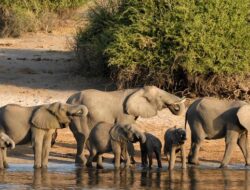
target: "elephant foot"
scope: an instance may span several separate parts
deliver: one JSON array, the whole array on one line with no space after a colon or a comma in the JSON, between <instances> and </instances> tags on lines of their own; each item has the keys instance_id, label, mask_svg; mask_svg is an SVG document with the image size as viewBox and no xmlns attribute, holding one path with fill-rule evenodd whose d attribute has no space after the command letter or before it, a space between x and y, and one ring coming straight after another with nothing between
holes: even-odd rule
<instances>
[{"instance_id":1,"label":"elephant foot","mask_svg":"<svg viewBox=\"0 0 250 190\"><path fill-rule=\"evenodd\" d=\"M9 164L5 161L3 163L4 168L9 168Z\"/></svg>"},{"instance_id":2,"label":"elephant foot","mask_svg":"<svg viewBox=\"0 0 250 190\"><path fill-rule=\"evenodd\" d=\"M188 158L188 163L192 165L199 165L199 161L191 158Z\"/></svg>"},{"instance_id":3,"label":"elephant foot","mask_svg":"<svg viewBox=\"0 0 250 190\"><path fill-rule=\"evenodd\" d=\"M97 164L97 169L104 169L103 165L101 165Z\"/></svg>"},{"instance_id":4,"label":"elephant foot","mask_svg":"<svg viewBox=\"0 0 250 190\"><path fill-rule=\"evenodd\" d=\"M218 167L221 168L227 168L229 166L226 164L220 163L222 164Z\"/></svg>"},{"instance_id":5,"label":"elephant foot","mask_svg":"<svg viewBox=\"0 0 250 190\"><path fill-rule=\"evenodd\" d=\"M81 166L85 166L87 162L87 159L84 157L79 156L77 155L75 159L75 164Z\"/></svg>"},{"instance_id":6,"label":"elephant foot","mask_svg":"<svg viewBox=\"0 0 250 190\"><path fill-rule=\"evenodd\" d=\"M130 163L132 164L136 164L136 162L134 158L134 157L131 156L130 160L131 158Z\"/></svg>"},{"instance_id":7,"label":"elephant foot","mask_svg":"<svg viewBox=\"0 0 250 190\"><path fill-rule=\"evenodd\" d=\"M175 168L170 168L169 166L168 170L171 171Z\"/></svg>"},{"instance_id":8,"label":"elephant foot","mask_svg":"<svg viewBox=\"0 0 250 190\"><path fill-rule=\"evenodd\" d=\"M87 162L86 165L88 168L93 168L93 166L91 162Z\"/></svg>"},{"instance_id":9,"label":"elephant foot","mask_svg":"<svg viewBox=\"0 0 250 190\"><path fill-rule=\"evenodd\" d=\"M183 164L182 169L186 169L187 167L188 166L184 165Z\"/></svg>"},{"instance_id":10,"label":"elephant foot","mask_svg":"<svg viewBox=\"0 0 250 190\"><path fill-rule=\"evenodd\" d=\"M35 169L37 169L41 168L41 165L40 164L36 164L32 167Z\"/></svg>"},{"instance_id":11,"label":"elephant foot","mask_svg":"<svg viewBox=\"0 0 250 190\"><path fill-rule=\"evenodd\" d=\"M49 167L46 165L42 165L41 169L42 168L43 169L47 169Z\"/></svg>"},{"instance_id":12,"label":"elephant foot","mask_svg":"<svg viewBox=\"0 0 250 190\"><path fill-rule=\"evenodd\" d=\"M148 166L148 164L142 163L141 165L143 168L147 168Z\"/></svg>"},{"instance_id":13,"label":"elephant foot","mask_svg":"<svg viewBox=\"0 0 250 190\"><path fill-rule=\"evenodd\" d=\"M6 169L5 168L3 163L2 162L0 165L0 170Z\"/></svg>"}]
</instances>

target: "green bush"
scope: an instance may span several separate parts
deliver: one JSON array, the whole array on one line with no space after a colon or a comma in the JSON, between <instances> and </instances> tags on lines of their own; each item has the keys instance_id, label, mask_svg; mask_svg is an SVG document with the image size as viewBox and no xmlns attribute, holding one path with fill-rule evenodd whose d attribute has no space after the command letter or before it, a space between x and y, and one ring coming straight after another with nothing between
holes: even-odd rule
<instances>
[{"instance_id":1,"label":"green bush","mask_svg":"<svg viewBox=\"0 0 250 190\"><path fill-rule=\"evenodd\" d=\"M161 0L109 0L104 4L97 4L96 8L90 13L90 23L86 30L79 31L76 39L77 43L76 47L79 57L83 58L82 64L88 65L90 74L93 63L96 74L101 72L96 72L96 67L102 69L107 67L111 68L111 74L120 87L147 84L153 84L167 88L169 90L183 90L187 88L196 90L197 80L205 81L220 76L228 77L247 74L250 70L250 29L249 16L250 4L249 0ZM91 51L85 51L86 48Z\"/></svg>"},{"instance_id":2,"label":"green bush","mask_svg":"<svg viewBox=\"0 0 250 190\"><path fill-rule=\"evenodd\" d=\"M52 27L53 23L58 17L62 17L68 11L76 8L80 6L88 0L1 0L0 5L0 36L12 36L16 37L21 35L22 33L40 30L47 30L48 27Z\"/></svg>"}]
</instances>

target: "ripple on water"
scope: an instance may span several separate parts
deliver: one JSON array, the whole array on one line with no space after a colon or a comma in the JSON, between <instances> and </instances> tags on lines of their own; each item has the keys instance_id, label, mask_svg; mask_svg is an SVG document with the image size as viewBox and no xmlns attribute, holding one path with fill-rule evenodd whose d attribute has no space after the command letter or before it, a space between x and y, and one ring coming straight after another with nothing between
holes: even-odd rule
<instances>
[{"instance_id":1,"label":"ripple on water","mask_svg":"<svg viewBox=\"0 0 250 190\"><path fill-rule=\"evenodd\" d=\"M213 164L204 162L201 166L190 166L185 170L181 170L179 163L173 172L168 172L167 165L163 165L163 169L159 169L155 167L151 170L142 168L138 166L133 169L114 170L112 164L104 164L105 169L103 170L90 169L77 167L73 164L56 164L50 163L48 169L37 169L35 170L31 164L11 164L9 169L0 171L0 189L16 189L20 190L25 189L85 189L93 188L98 189L113 189L128 188L139 189L152 188L175 189L191 189L195 190L206 189L238 189L243 187L247 189L250 184L250 168L243 165L231 165L226 169L218 169L219 163L213 163Z\"/></svg>"}]
</instances>

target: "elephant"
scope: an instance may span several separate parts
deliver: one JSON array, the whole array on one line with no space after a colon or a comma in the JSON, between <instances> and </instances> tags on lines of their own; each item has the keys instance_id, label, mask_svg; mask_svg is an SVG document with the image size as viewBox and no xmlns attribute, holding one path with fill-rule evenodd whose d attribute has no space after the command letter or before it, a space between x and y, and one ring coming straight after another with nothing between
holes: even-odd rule
<instances>
[{"instance_id":1,"label":"elephant","mask_svg":"<svg viewBox=\"0 0 250 190\"><path fill-rule=\"evenodd\" d=\"M0 134L0 149L1 147L0 152L0 169L4 169L4 153L5 155L4 149L10 147L12 149L16 148L15 147L15 143L9 136L2 132Z\"/></svg>"},{"instance_id":2,"label":"elephant","mask_svg":"<svg viewBox=\"0 0 250 190\"><path fill-rule=\"evenodd\" d=\"M198 99L191 104L186 113L185 128L188 121L191 132L191 148L188 157L188 162L192 164L199 164L198 159L198 154L203 140L206 139L208 140L225 138L225 142L226 144L224 156L222 161L219 167L226 167L229 162L234 148L237 144L240 148L244 156L246 165L250 165L250 160L248 146L248 140L247 136L250 129L250 105L243 101L224 100L220 100L215 98L206 97Z\"/></svg>"},{"instance_id":3,"label":"elephant","mask_svg":"<svg viewBox=\"0 0 250 190\"><path fill-rule=\"evenodd\" d=\"M123 126L119 124L113 124L102 122L98 124L91 130L88 140L88 144L90 155L86 164L88 167L92 167L92 162L94 157L97 155L97 168L101 169L103 168L102 161L102 154L104 153L113 152L115 157L115 167L116 169L120 168L120 163L121 157L122 155L125 160L126 164L126 168L130 166L130 161L127 148L127 142L129 141L133 143L139 141L143 143L146 141L146 137L145 137L144 133L140 132L135 126L131 125L125 125Z\"/></svg>"},{"instance_id":4,"label":"elephant","mask_svg":"<svg viewBox=\"0 0 250 190\"><path fill-rule=\"evenodd\" d=\"M161 157L161 152L162 144L160 140L155 136L149 133L144 133L146 137L146 142L144 143L140 143L141 154L141 158L142 166L145 167L148 165L148 159L149 161L149 167L150 169L152 165L152 161L153 153L155 153L159 169L160 168L162 168Z\"/></svg>"},{"instance_id":5,"label":"elephant","mask_svg":"<svg viewBox=\"0 0 250 190\"><path fill-rule=\"evenodd\" d=\"M180 128L176 128L176 126L171 128L170 128L165 132L164 139L164 154L167 155L168 160L169 164L169 170L175 169L174 168L176 157L176 152L177 154L180 150L181 151L182 167L184 169L186 169L186 161L185 150L184 145L186 140L187 140L186 136L186 132L184 129ZM170 159L169 157L170 155Z\"/></svg>"},{"instance_id":6,"label":"elephant","mask_svg":"<svg viewBox=\"0 0 250 190\"><path fill-rule=\"evenodd\" d=\"M0 132L4 132L6 134L14 141L16 145L25 144L31 142L33 148L34 154L34 168L46 168L48 163L48 158L51 145L52 134L55 132L55 129L64 128L68 126L72 117L85 117L88 112L86 106L82 105L73 105L56 102L55 103L49 104L30 107L25 107L15 104L9 104L4 106L0 108ZM5 147L3 161L5 166L7 167L6 156L6 149Z\"/></svg>"},{"instance_id":7,"label":"elephant","mask_svg":"<svg viewBox=\"0 0 250 190\"><path fill-rule=\"evenodd\" d=\"M86 105L89 111L86 119L74 118L70 124L70 128L76 140L77 144L77 152L75 160L76 163L81 165L86 163L86 159L83 153L84 146L89 134L89 132L95 125L101 121L114 124L116 123L124 125L129 124L133 124L139 116L145 118L149 118L157 115L157 111L167 108L175 115L182 115L185 111L185 97L181 98L169 93L154 86L144 86L146 87L131 89L119 90L106 92L93 89L87 89L72 95L68 98L67 103L80 105L81 104Z\"/></svg>"}]
</instances>

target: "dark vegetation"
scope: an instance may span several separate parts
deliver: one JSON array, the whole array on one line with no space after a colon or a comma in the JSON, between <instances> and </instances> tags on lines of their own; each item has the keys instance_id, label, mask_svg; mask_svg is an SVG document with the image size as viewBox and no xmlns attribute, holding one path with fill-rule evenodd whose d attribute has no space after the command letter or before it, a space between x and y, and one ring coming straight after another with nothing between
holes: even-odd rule
<instances>
[{"instance_id":1,"label":"dark vegetation","mask_svg":"<svg viewBox=\"0 0 250 190\"><path fill-rule=\"evenodd\" d=\"M88 0L0 0L0 37L8 36L17 37L26 32L32 32L42 30L49 32L56 26L56 22L58 18L64 18L68 16L72 11L80 6Z\"/></svg>"},{"instance_id":2,"label":"dark vegetation","mask_svg":"<svg viewBox=\"0 0 250 190\"><path fill-rule=\"evenodd\" d=\"M99 2L90 10L89 17L89 25L79 31L76 37L76 43L75 47L78 57L83 69L83 73L91 76L104 74L112 77L119 88L152 84L183 95L191 95L208 96L212 95L231 98L248 99L249 95L250 78L249 74L250 68L250 0L161 0L105 0Z\"/></svg>"}]
</instances>

